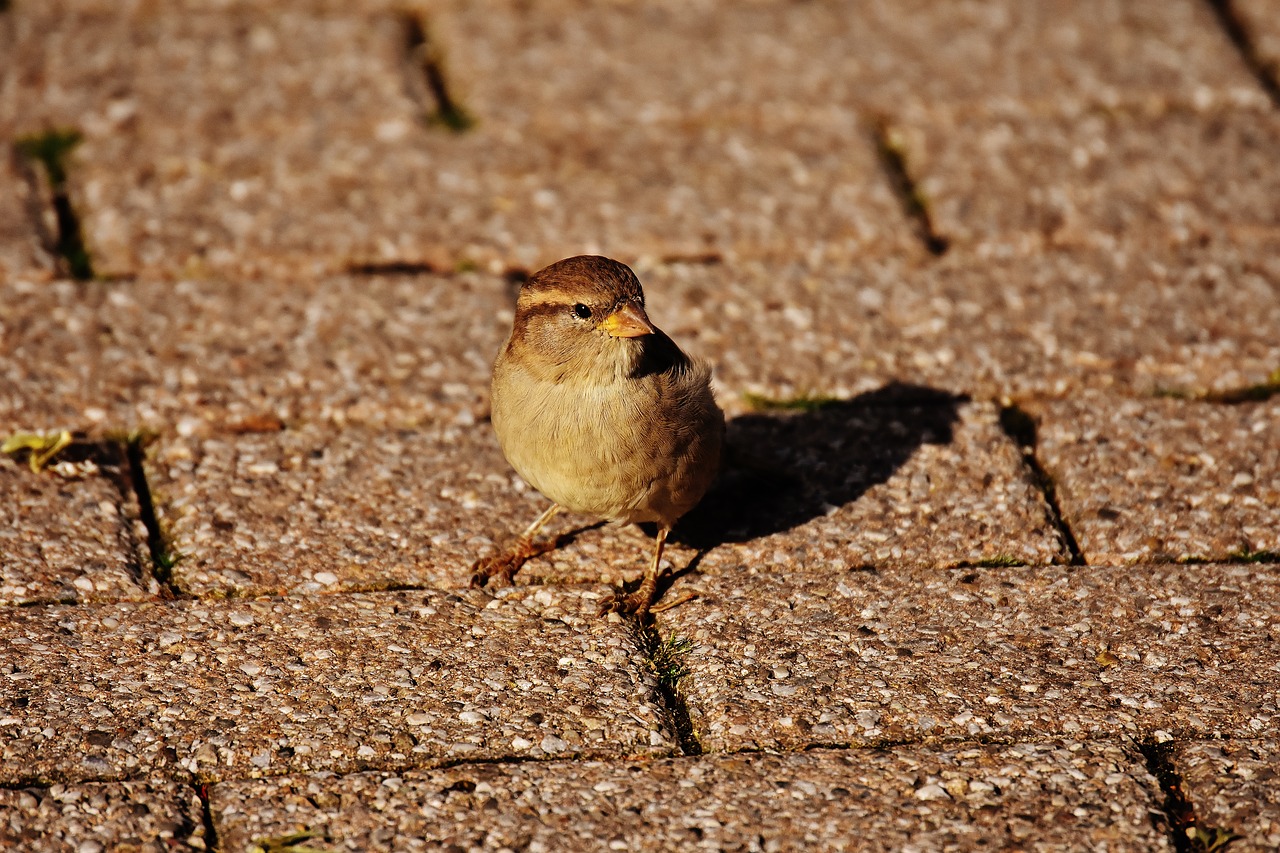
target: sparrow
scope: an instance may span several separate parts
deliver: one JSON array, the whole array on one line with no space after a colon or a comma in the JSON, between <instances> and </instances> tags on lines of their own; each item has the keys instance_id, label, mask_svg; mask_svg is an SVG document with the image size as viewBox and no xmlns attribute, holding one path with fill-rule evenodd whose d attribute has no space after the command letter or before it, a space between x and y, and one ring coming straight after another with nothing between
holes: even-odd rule
<instances>
[{"instance_id":1,"label":"sparrow","mask_svg":"<svg viewBox=\"0 0 1280 853\"><path fill-rule=\"evenodd\" d=\"M629 595L618 594L600 610L645 617L654 601L665 543L674 523L701 500L718 473L725 428L724 416L713 395L710 366L687 355L648 319L641 284L629 266L601 256L578 256L556 262L529 277L520 288L511 334L495 360L491 389L491 421L505 458L525 481L553 503L519 535L513 548L474 563L472 585L509 584L526 560L553 549L557 544L535 544L536 533L561 509L617 523L654 523L658 530L652 558L638 588Z\"/></svg>"}]
</instances>

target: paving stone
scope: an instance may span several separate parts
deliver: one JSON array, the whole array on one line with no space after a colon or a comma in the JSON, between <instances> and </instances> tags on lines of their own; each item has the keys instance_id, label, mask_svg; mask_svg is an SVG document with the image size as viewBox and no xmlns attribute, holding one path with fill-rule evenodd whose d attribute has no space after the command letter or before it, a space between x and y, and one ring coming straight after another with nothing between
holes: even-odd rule
<instances>
[{"instance_id":1,"label":"paving stone","mask_svg":"<svg viewBox=\"0 0 1280 853\"><path fill-rule=\"evenodd\" d=\"M6 783L44 779L99 781L159 774L210 779L298 772L426 767L446 761L558 756L621 757L669 754L672 748L654 677L644 664L637 638L625 623L596 616L604 589L598 588L524 588L495 600L478 593L413 592L209 603L200 601L18 609L0 623L0 670L4 678L0 780Z\"/></svg>"},{"instance_id":2,"label":"paving stone","mask_svg":"<svg viewBox=\"0 0 1280 853\"><path fill-rule=\"evenodd\" d=\"M984 100L1110 101L1136 92L1184 96L1206 91L1265 101L1211 12L1194 0L1121 2L1106 0L1020 4L1006 2L861 4L855 9L833 4L682 2L634 4L572 2L528 4L511 1L480 6L464 2L432 3L429 18L454 81L476 114L520 125L568 111L588 115L666 118L697 112L758 111L772 116L837 107L894 109L902 105Z\"/></svg>"},{"instance_id":3,"label":"paving stone","mask_svg":"<svg viewBox=\"0 0 1280 853\"><path fill-rule=\"evenodd\" d=\"M109 377L114 364L129 364L140 360L131 340L121 340L103 318L103 309L109 294L121 292L104 283L45 282L26 276L5 284L5 297L0 303L0 426L6 433L58 429L102 433L105 428L125 426L137 421L128 408L127 394L119 381Z\"/></svg>"},{"instance_id":4,"label":"paving stone","mask_svg":"<svg viewBox=\"0 0 1280 853\"><path fill-rule=\"evenodd\" d=\"M428 773L293 777L213 785L211 802L224 848L238 851L264 839L299 831L316 832L315 845L336 851L417 850L456 845L461 849L779 850L816 845L822 849L959 849L1013 845L1026 850L1168 850L1168 842L1152 825L1147 813L1155 807L1155 783L1129 754L1112 745L1069 743L958 747L940 752L914 746L881 751L818 751L786 755L756 754L672 759L641 763L559 762L464 766Z\"/></svg>"},{"instance_id":5,"label":"paving stone","mask_svg":"<svg viewBox=\"0 0 1280 853\"><path fill-rule=\"evenodd\" d=\"M0 506L5 508L0 530L0 604L24 604L53 601L72 602L142 598L157 592L154 580L143 576L139 567L146 553L135 533L136 511L128 505L106 471L96 467L96 473L78 473L69 469L65 475L48 468L37 475L5 454L0 456Z\"/></svg>"},{"instance_id":6,"label":"paving stone","mask_svg":"<svg viewBox=\"0 0 1280 853\"><path fill-rule=\"evenodd\" d=\"M260 4L237 6L238 14L146 3L130 10L51 3L16 8L15 64L0 89L0 113L21 117L22 127L77 126L86 134L72 175L73 193L101 272L141 275L267 274L290 278L378 262L539 266L562 256L593 250L634 257L719 253L772 257L803 243L830 245L852 258L871 252L920 252L879 164L863 113L869 92L894 107L925 81L974 80L976 89L957 96L995 96L990 79L1009 53L990 54L1008 28L1027 37L1018 63L1046 56L1043 28L1096 50L1087 36L1099 19L1066 8L1016 21L996 7L951 16L887 14L870 26L850 15L832 35L833 8L801 11L771 5L727 14L715 4L664 29L672 10L484 10L483 21L452 23L453 13L439 15L445 50L462 81L478 80L480 125L461 137L421 125L423 106L407 93L403 37L395 16L383 10L275 10ZM1185 29L1205 12L1190 3L1124 12L1102 3L1102 19L1120 28L1094 66L1100 80L1117 69L1137 68L1133 81L1186 99L1203 90L1220 97L1261 96L1221 35ZM955 59L921 62L919 46L930 33L900 26L913 18L948 32L981 32ZM627 109L610 78L657 85L658 108ZM581 39L633 46L640 68L614 67L594 50L577 50ZM1028 75L1041 80L1016 96L1061 91L1063 70L1052 64ZM812 58L835 52L876 71L850 75ZM986 54L987 76L940 73L941 68L972 67L974 50ZM673 100L671 77L697 92L746 94ZM786 108L793 76L818 93ZM851 48L842 31L879 47L871 59ZM921 78L901 89L904 60L919 64ZM1085 81L1081 96L1090 104L1106 93ZM1170 55L1164 37L1196 42ZM535 104L513 114L493 104ZM1135 44L1157 46L1135 63ZM705 73L687 60L707 55ZM547 92L529 98L529 80ZM722 37L723 53L704 49ZM542 73L549 62L567 72Z\"/></svg>"},{"instance_id":7,"label":"paving stone","mask_svg":"<svg viewBox=\"0 0 1280 853\"><path fill-rule=\"evenodd\" d=\"M1280 365L1280 241L1261 239L1160 250L1061 250L1030 258L978 259L955 255L923 267L898 259L866 259L856 264L824 252L784 262L637 263L654 319L688 350L713 362L722 405L735 415L750 411L744 392L780 400L808 394L848 399L898 381L983 396L1063 395L1093 386L1131 393L1232 388L1261 382ZM396 428L484 417L491 361L509 329L515 285L496 275L335 276L312 282L270 282L217 279L197 282L69 283L14 282L0 313L0 424L16 429L136 427L197 433L249 426L270 418Z\"/></svg>"},{"instance_id":8,"label":"paving stone","mask_svg":"<svg viewBox=\"0 0 1280 853\"><path fill-rule=\"evenodd\" d=\"M1038 456L1056 483L1060 505L1087 561L1094 564L1186 560L1235 559L1259 552L1280 553L1280 400L1231 406L1172 399L1126 400L1091 394L1080 398L1034 406L1038 421Z\"/></svg>"},{"instance_id":9,"label":"paving stone","mask_svg":"<svg viewBox=\"0 0 1280 853\"><path fill-rule=\"evenodd\" d=\"M119 783L56 784L46 788L0 789L0 846L35 853L46 851L133 851L147 853L176 850L207 850L200 801L192 787L170 782L125 782Z\"/></svg>"},{"instance_id":10,"label":"paving stone","mask_svg":"<svg viewBox=\"0 0 1280 853\"><path fill-rule=\"evenodd\" d=\"M396 218L404 212L394 204L407 171L433 162L414 146L417 109L404 91L397 34L390 18L241 6L235 15L147 1L127 8L54 2L17 5L11 14L18 34L0 112L21 117L20 129L69 126L80 128L85 137L69 180L100 272L198 274L210 268L273 272L294 277L342 260L410 256L415 240Z\"/></svg>"},{"instance_id":11,"label":"paving stone","mask_svg":"<svg viewBox=\"0 0 1280 853\"><path fill-rule=\"evenodd\" d=\"M1274 201L1280 189L1272 164L1280 151L1280 120L1269 106L1247 109L1223 107L1201 109L1161 100L1041 111L1021 105L1002 105L990 111L966 110L905 116L893 130L932 214L935 228L958 246L984 255L1035 252L1059 246L1112 246L1134 240L1160 244L1188 242L1233 229L1277 229L1280 220Z\"/></svg>"},{"instance_id":12,"label":"paving stone","mask_svg":"<svg viewBox=\"0 0 1280 853\"><path fill-rule=\"evenodd\" d=\"M448 427L421 432L379 433L353 429L331 432L303 431L160 442L151 452L146 466L161 525L174 552L182 556L173 571L174 581L184 590L199 596L297 591L388 588L405 585L461 588L469 583L472 562L508 542L547 506L545 501L521 482L506 463L488 425L469 428ZM636 572L643 568L640 550L631 559Z\"/></svg>"},{"instance_id":13,"label":"paving stone","mask_svg":"<svg viewBox=\"0 0 1280 853\"><path fill-rule=\"evenodd\" d=\"M713 361L722 404L735 412L748 411L742 393L783 400L806 396L849 398L897 381L983 397L1065 395L1090 387L1144 395L1163 390L1227 389L1263 382L1280 364L1280 241L1260 238L1162 249L1063 249L1029 257L975 258L956 252L925 266L889 259L865 259L851 264L829 254L776 263L674 264L640 270L655 321L685 347Z\"/></svg>"},{"instance_id":14,"label":"paving stone","mask_svg":"<svg viewBox=\"0 0 1280 853\"><path fill-rule=\"evenodd\" d=\"M1182 778L1183 792L1195 808L1200 828L1221 828L1242 836L1229 847L1234 851L1265 851L1280 848L1280 781L1277 770L1280 765L1280 750L1274 740L1239 740L1220 742L1197 742L1181 744L1176 751L1176 766Z\"/></svg>"},{"instance_id":15,"label":"paving stone","mask_svg":"<svg viewBox=\"0 0 1280 853\"><path fill-rule=\"evenodd\" d=\"M181 589L197 596L389 588L404 585L456 588L468 584L471 562L506 544L548 504L511 471L487 425L396 432L292 430L270 434L163 439L151 448L145 469L169 548L179 557L172 579ZM782 560L808 571L871 563L942 565L981 561L1046 563L1066 558L1039 491L1029 482L1019 451L1000 429L996 409L988 404L962 406L941 394L929 404L900 407L867 400L828 406L812 414L744 416L729 423L730 442L746 459L678 530L668 560L677 570L691 564L700 549L715 548L700 561L701 571ZM572 516L549 528L547 537L572 534L573 542L525 567L520 582L626 581L639 576L653 542L634 528L581 529L596 519Z\"/></svg>"},{"instance_id":16,"label":"paving stone","mask_svg":"<svg viewBox=\"0 0 1280 853\"><path fill-rule=\"evenodd\" d=\"M747 415L729 422L728 443L746 459L728 470L719 486L676 532L693 545L713 548L698 564L699 572L737 574L747 565L769 571L836 573L861 565L1045 564L1069 559L1038 488L1032 484L1018 449L1001 430L997 408L991 404L966 404L936 392L895 405L891 391L831 404L809 413Z\"/></svg>"},{"instance_id":17,"label":"paving stone","mask_svg":"<svg viewBox=\"0 0 1280 853\"><path fill-rule=\"evenodd\" d=\"M830 111L790 120L756 116L699 116L663 121L624 121L617 116L579 117L571 113L526 129L502 125L478 128L437 175L422 174L417 195L447 199L437 219L449 221L443 243L470 240L462 255L482 262L495 256L533 269L573 253L605 253L631 260L716 256L774 259L792 255L798 247L814 247L851 257L879 252L918 255L923 252L880 165L869 131L856 112ZM428 220L423 227L437 234L443 230Z\"/></svg>"},{"instance_id":18,"label":"paving stone","mask_svg":"<svg viewBox=\"0 0 1280 853\"><path fill-rule=\"evenodd\" d=\"M0 304L0 322L6 331L0 358L0 422L28 429L66 427L97 431L112 427L142 427L185 434L270 428L271 422L323 421L397 427L435 421L472 422L485 413L491 362L509 329L514 301L512 285L498 277L470 274L452 277L418 275L352 276L293 283L217 279L197 282L65 283L16 282L11 302Z\"/></svg>"},{"instance_id":19,"label":"paving stone","mask_svg":"<svg viewBox=\"0 0 1280 853\"><path fill-rule=\"evenodd\" d=\"M154 501L170 552L180 559L172 570L173 583L196 596L383 589L406 585L457 588L469 584L472 562L505 546L549 504L509 469L488 424L427 427L419 430L377 431L350 426L343 430L311 428L281 432L275 420L256 421L251 417L212 437L203 434L165 436L151 447L145 464ZM530 562L519 576L519 583L624 582L638 578L645 567L654 542L637 528L600 527L589 517L567 515L547 526L546 537L569 537L563 548ZM685 566L697 552L674 542L667 554L673 565Z\"/></svg>"},{"instance_id":20,"label":"paving stone","mask_svg":"<svg viewBox=\"0 0 1280 853\"><path fill-rule=\"evenodd\" d=\"M210 270L293 278L377 261L426 262L445 267L481 264L537 266L582 251L659 256L717 251L775 252L809 233L860 248L875 244L915 245L891 189L882 178L870 138L855 114L813 122L692 118L658 123L621 121L617 113L588 122L563 118L534 131L494 121L462 137L421 125L423 108L407 95L401 31L394 16L245 7L238 17L145 4L135 10L65 9L55 3L19 10L15 65L0 111L22 117L23 127L76 125L85 132L72 181L91 247L105 272L203 277Z\"/></svg>"},{"instance_id":21,"label":"paving stone","mask_svg":"<svg viewBox=\"0 0 1280 853\"><path fill-rule=\"evenodd\" d=\"M1280 573L1268 566L1196 565L1121 570L1107 566L988 570L857 570L829 576L744 565L737 576L725 574L679 582L672 593L696 593L698 597L659 616L661 631L677 649L688 642L680 690L686 698L694 733L706 750L797 749L816 744L874 745L911 740L1143 737L1157 730L1200 739L1253 735L1275 724L1277 714L1275 634L1280 623Z\"/></svg>"}]
</instances>

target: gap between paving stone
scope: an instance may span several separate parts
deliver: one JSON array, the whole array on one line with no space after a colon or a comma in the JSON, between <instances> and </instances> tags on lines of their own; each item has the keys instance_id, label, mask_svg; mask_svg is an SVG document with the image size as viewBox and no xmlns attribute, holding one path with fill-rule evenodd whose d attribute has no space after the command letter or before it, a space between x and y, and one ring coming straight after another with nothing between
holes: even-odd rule
<instances>
[{"instance_id":1,"label":"gap between paving stone","mask_svg":"<svg viewBox=\"0 0 1280 853\"><path fill-rule=\"evenodd\" d=\"M431 124L438 124L455 133L461 133L471 128L475 122L454 96L446 78L443 51L437 41L431 37L430 26L425 13L405 10L398 15L404 37L405 59L408 80L409 94L421 103L427 100L420 93L424 85L435 109L426 111L426 121Z\"/></svg>"},{"instance_id":2,"label":"gap between paving stone","mask_svg":"<svg viewBox=\"0 0 1280 853\"><path fill-rule=\"evenodd\" d=\"M1091 563L1216 562L1277 562L1280 548L1280 400L1223 406L1207 402L1170 399L1129 399L1100 394L1084 394L1071 399L1026 405L1038 422L1038 456L1056 485L1062 513L1079 539L1081 554Z\"/></svg>"},{"instance_id":3,"label":"gap between paving stone","mask_svg":"<svg viewBox=\"0 0 1280 853\"><path fill-rule=\"evenodd\" d=\"M18 451L12 458L0 456L0 487L14 516L11 527L0 535L0 602L34 607L56 601L61 603L148 598L163 593L150 568L123 443L109 439L95 441L76 436L37 472L29 470L29 451Z\"/></svg>"},{"instance_id":4,"label":"gap between paving stone","mask_svg":"<svg viewBox=\"0 0 1280 853\"><path fill-rule=\"evenodd\" d=\"M1032 480L1040 488L1052 522L1069 554L1071 565L1085 565L1086 561L1081 552L1075 535L1062 511L1054 480L1043 467L1037 453L1037 436L1035 420L1017 404L1010 402L1001 405L1000 423L1007 436L1020 450Z\"/></svg>"},{"instance_id":5,"label":"gap between paving stone","mask_svg":"<svg viewBox=\"0 0 1280 853\"><path fill-rule=\"evenodd\" d=\"M939 256L945 253L951 244L948 238L938 232L930 208L929 202L918 185L916 177L912 173L903 142L886 117L880 116L872 122L874 140L885 174L902 202L905 213L915 224L918 235L930 254Z\"/></svg>"},{"instance_id":6,"label":"gap between paving stone","mask_svg":"<svg viewBox=\"0 0 1280 853\"><path fill-rule=\"evenodd\" d=\"M1235 837L1228 849L1232 853L1270 853L1280 848L1280 747L1272 733L1258 731L1258 737L1219 742L1178 742L1172 758L1180 774L1183 792L1196 808L1198 839L1208 849L1213 842Z\"/></svg>"},{"instance_id":7,"label":"gap between paving stone","mask_svg":"<svg viewBox=\"0 0 1280 853\"><path fill-rule=\"evenodd\" d=\"M150 572L172 597L180 597L185 593L174 583L173 569L178 557L159 522L145 468L146 446L148 439L140 436L131 436L124 448L133 494L138 510L138 516L146 537L146 553L150 560L149 567Z\"/></svg>"},{"instance_id":8,"label":"gap between paving stone","mask_svg":"<svg viewBox=\"0 0 1280 853\"><path fill-rule=\"evenodd\" d=\"M1176 748L1173 740L1158 741L1150 739L1140 743L1141 753L1146 762L1147 770L1158 782L1164 799L1161 809L1167 822L1170 843L1178 853L1189 853L1200 848L1192 843L1187 831L1199 826L1194 804L1187 797L1183 789L1181 776L1176 766L1173 756Z\"/></svg>"},{"instance_id":9,"label":"gap between paving stone","mask_svg":"<svg viewBox=\"0 0 1280 853\"><path fill-rule=\"evenodd\" d=\"M81 281L93 279L95 275L91 258L83 232L82 220L71 199L69 175L71 154L84 138L79 131L70 129L50 130L20 138L15 143L15 154L26 161L26 168L21 171L30 183L35 180L34 163L40 163L48 188L48 196L57 232L56 237L45 234L46 248L57 260L57 272ZM45 214L34 206L31 211L34 229L43 234L45 230ZM44 196L37 186L29 186L29 196L33 201Z\"/></svg>"},{"instance_id":10,"label":"gap between paving stone","mask_svg":"<svg viewBox=\"0 0 1280 853\"><path fill-rule=\"evenodd\" d=\"M1241 59L1276 107L1280 107L1280 69L1273 63L1267 61L1257 48L1247 20L1240 15L1233 0L1205 0L1213 10L1220 25L1237 50Z\"/></svg>"}]
</instances>

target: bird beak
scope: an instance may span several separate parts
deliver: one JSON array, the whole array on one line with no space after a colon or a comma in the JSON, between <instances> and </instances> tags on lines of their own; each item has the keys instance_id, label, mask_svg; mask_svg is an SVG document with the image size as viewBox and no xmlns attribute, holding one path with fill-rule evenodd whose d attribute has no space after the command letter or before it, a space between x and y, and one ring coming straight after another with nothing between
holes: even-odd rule
<instances>
[{"instance_id":1,"label":"bird beak","mask_svg":"<svg viewBox=\"0 0 1280 853\"><path fill-rule=\"evenodd\" d=\"M632 338L652 334L657 331L648 318L642 307L633 302L627 302L621 307L598 324L597 328L604 331L612 337Z\"/></svg>"}]
</instances>

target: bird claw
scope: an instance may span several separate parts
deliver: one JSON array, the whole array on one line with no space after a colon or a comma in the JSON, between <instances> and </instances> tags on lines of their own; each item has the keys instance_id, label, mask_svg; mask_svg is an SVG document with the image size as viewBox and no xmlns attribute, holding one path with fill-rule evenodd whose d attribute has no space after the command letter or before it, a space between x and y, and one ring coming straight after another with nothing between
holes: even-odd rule
<instances>
[{"instance_id":1,"label":"bird claw","mask_svg":"<svg viewBox=\"0 0 1280 853\"><path fill-rule=\"evenodd\" d=\"M624 595L620 592L616 592L602 603L598 611L598 617L603 617L611 613L616 613L622 616L632 616L638 619L643 619L648 613L652 604L651 598L639 591Z\"/></svg>"},{"instance_id":2,"label":"bird claw","mask_svg":"<svg viewBox=\"0 0 1280 853\"><path fill-rule=\"evenodd\" d=\"M470 580L471 588L484 588L493 580L495 587L503 587L512 585L516 573L527 559L516 553L502 553L478 560L471 566L473 573Z\"/></svg>"}]
</instances>

